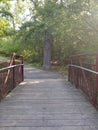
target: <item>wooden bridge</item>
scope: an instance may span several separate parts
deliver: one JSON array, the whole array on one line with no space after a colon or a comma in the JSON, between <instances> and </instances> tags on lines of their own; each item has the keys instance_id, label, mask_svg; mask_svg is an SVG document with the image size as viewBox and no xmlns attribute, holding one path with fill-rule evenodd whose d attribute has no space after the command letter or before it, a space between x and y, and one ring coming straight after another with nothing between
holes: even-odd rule
<instances>
[{"instance_id":1,"label":"wooden bridge","mask_svg":"<svg viewBox=\"0 0 98 130\"><path fill-rule=\"evenodd\" d=\"M69 61L69 79L73 84L73 85L62 77L61 75L50 72L45 71L33 68L28 66L24 66L24 80L21 84L17 86L23 79L23 61L22 57L17 56L14 54L11 59L14 59L13 61L14 65L10 63L10 67L5 69L7 69L6 75L12 75L10 71L8 74L8 70L12 70L11 69L11 66L15 77L16 77L14 71L17 71L17 78L12 79L13 75L11 78L14 84L14 89L9 87L11 89L4 89L2 88L7 88L8 84L10 83L8 81L5 77L7 86L5 85L6 87L0 86L1 92L1 97L5 96L9 91L7 91L13 89L0 103L0 130L98 130L98 112L88 100L85 95L89 91L85 91L84 90L85 94L80 90L82 87L86 81L90 84L89 78L87 78L82 84L82 78L84 81L82 74L84 75L83 69L87 66L79 66L78 61L76 65L74 58L76 59L78 58L72 57L71 61ZM76 81L77 77L75 75L76 71L78 75L78 70L81 74L80 78L79 75L78 85ZM0 78L1 78L2 72L6 70L1 70L0 74ZM2 78L2 83L0 80L0 83L4 84L4 80ZM74 84L78 87L80 89L74 88ZM97 103L94 102L94 106L98 107L97 106ZM84 70L88 73L89 73L88 70ZM96 68L94 64L93 63L94 68ZM90 100L92 102L96 100ZM18 58L18 60L14 60L17 58ZM94 74L97 79L96 74ZM84 62L86 60L84 59L83 59ZM86 69L90 69L92 68L88 68ZM75 72L74 70L75 67ZM96 70L91 70L94 71ZM89 72L92 73L94 72ZM81 61L82 62L82 58Z\"/></svg>"}]
</instances>

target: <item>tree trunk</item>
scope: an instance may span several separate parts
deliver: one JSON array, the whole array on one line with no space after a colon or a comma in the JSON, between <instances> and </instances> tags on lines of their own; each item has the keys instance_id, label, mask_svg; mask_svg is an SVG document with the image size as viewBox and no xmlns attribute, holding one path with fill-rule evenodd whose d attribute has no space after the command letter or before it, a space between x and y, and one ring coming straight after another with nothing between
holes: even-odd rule
<instances>
[{"instance_id":1,"label":"tree trunk","mask_svg":"<svg viewBox=\"0 0 98 130\"><path fill-rule=\"evenodd\" d=\"M46 69L50 68L51 66L51 57L52 43L52 35L50 31L48 29L45 34L45 40L44 51L43 64L43 68Z\"/></svg>"}]
</instances>

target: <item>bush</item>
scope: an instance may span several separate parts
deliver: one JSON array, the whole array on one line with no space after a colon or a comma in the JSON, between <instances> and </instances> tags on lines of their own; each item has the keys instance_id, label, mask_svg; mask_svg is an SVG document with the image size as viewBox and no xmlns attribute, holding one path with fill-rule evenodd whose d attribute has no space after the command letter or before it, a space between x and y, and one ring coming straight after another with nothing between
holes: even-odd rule
<instances>
[{"instance_id":1,"label":"bush","mask_svg":"<svg viewBox=\"0 0 98 130\"><path fill-rule=\"evenodd\" d=\"M2 38L0 44L0 51L12 52L19 53L21 52L18 44L14 44L12 39L10 38Z\"/></svg>"},{"instance_id":2,"label":"bush","mask_svg":"<svg viewBox=\"0 0 98 130\"><path fill-rule=\"evenodd\" d=\"M24 55L24 61L25 59L28 63L37 62L38 53L36 52L34 51L36 50L31 49L33 50L25 49L24 49L22 53L23 57Z\"/></svg>"}]
</instances>

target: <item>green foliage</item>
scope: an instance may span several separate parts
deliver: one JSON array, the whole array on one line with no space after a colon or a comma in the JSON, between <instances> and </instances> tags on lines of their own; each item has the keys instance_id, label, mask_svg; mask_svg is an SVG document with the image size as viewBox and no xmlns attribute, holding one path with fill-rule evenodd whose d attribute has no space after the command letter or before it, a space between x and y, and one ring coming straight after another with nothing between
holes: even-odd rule
<instances>
[{"instance_id":1,"label":"green foliage","mask_svg":"<svg viewBox=\"0 0 98 130\"><path fill-rule=\"evenodd\" d=\"M45 34L48 29L51 33L53 38L52 53L52 61L56 61L60 64L64 64L65 59L70 55L78 53L89 52L94 52L98 50L98 35L97 37L98 31L97 27L98 25L98 4L97 0L61 0L63 1L55 0L47 0L43 1L39 0L28 0L24 1L20 0L19 1L15 3L15 7L13 10L13 16L10 12L11 5L4 2L3 6L5 7L0 10L0 37L4 38L10 36L11 40L4 41L0 42L0 50L10 51L10 52L14 51L20 53L24 55L26 61L31 62L38 62L42 65L43 56L43 52L45 40ZM24 13L27 8L29 11L29 19L26 19L27 15L27 14Z\"/></svg>"},{"instance_id":2,"label":"green foliage","mask_svg":"<svg viewBox=\"0 0 98 130\"><path fill-rule=\"evenodd\" d=\"M0 42L0 51L14 52L19 53L20 53L20 48L18 44L13 44L13 40L9 37L5 38L2 38Z\"/></svg>"},{"instance_id":3,"label":"green foliage","mask_svg":"<svg viewBox=\"0 0 98 130\"><path fill-rule=\"evenodd\" d=\"M28 63L37 62L37 57L38 53L36 52L34 51L36 50L31 49L33 50L28 49L24 49L22 52L22 54L24 57L24 58Z\"/></svg>"},{"instance_id":4,"label":"green foliage","mask_svg":"<svg viewBox=\"0 0 98 130\"><path fill-rule=\"evenodd\" d=\"M0 37L6 36L5 35L5 34L7 27L7 21L1 18L0 21Z\"/></svg>"},{"instance_id":5,"label":"green foliage","mask_svg":"<svg viewBox=\"0 0 98 130\"><path fill-rule=\"evenodd\" d=\"M73 1L69 0L61 2L62 3L52 0L47 0L45 1L33 1L32 8L33 6L31 17L31 21L25 22L21 27L18 33L17 34L16 39L18 38L21 44L22 44L33 47L32 52L33 54L34 50L38 54L36 56L39 60L43 59L38 57L43 57L43 53L42 52L44 43L45 39L45 33L47 29L51 31L53 37L52 60L54 61L58 61L61 65L63 62L63 65L66 58L67 57L72 54L91 51L91 52L95 51L97 47L96 47L98 39L97 35L97 20L98 22L96 15L92 12L98 11L97 5L94 1L80 0ZM30 51L30 56L27 54L28 55L27 60L28 58L30 62L30 57L34 57L32 53L31 55L31 48ZM96 21L94 24L93 19L93 17ZM96 4L96 8L94 5ZM41 52L42 53L39 53L37 52Z\"/></svg>"},{"instance_id":6,"label":"green foliage","mask_svg":"<svg viewBox=\"0 0 98 130\"><path fill-rule=\"evenodd\" d=\"M11 34L11 32L12 28L10 26L12 22L13 16L13 15L10 10L10 6L9 1L5 0L3 1L1 1L0 4L0 37L5 37Z\"/></svg>"},{"instance_id":7,"label":"green foliage","mask_svg":"<svg viewBox=\"0 0 98 130\"><path fill-rule=\"evenodd\" d=\"M11 0L9 0L0 0L0 2L7 2Z\"/></svg>"}]
</instances>

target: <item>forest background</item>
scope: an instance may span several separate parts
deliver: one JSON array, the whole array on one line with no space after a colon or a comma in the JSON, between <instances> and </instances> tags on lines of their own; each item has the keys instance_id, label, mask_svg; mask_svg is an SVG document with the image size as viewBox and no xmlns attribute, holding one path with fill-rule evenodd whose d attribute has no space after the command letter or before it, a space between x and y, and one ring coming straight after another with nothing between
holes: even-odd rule
<instances>
[{"instance_id":1,"label":"forest background","mask_svg":"<svg viewBox=\"0 0 98 130\"><path fill-rule=\"evenodd\" d=\"M60 66L64 66L68 57L68 56L79 53L89 53L98 52L98 0L0 0L0 51L15 52L23 55L26 62L37 65L38 66L42 66L45 68L50 68L51 64L55 64Z\"/></svg>"}]
</instances>

